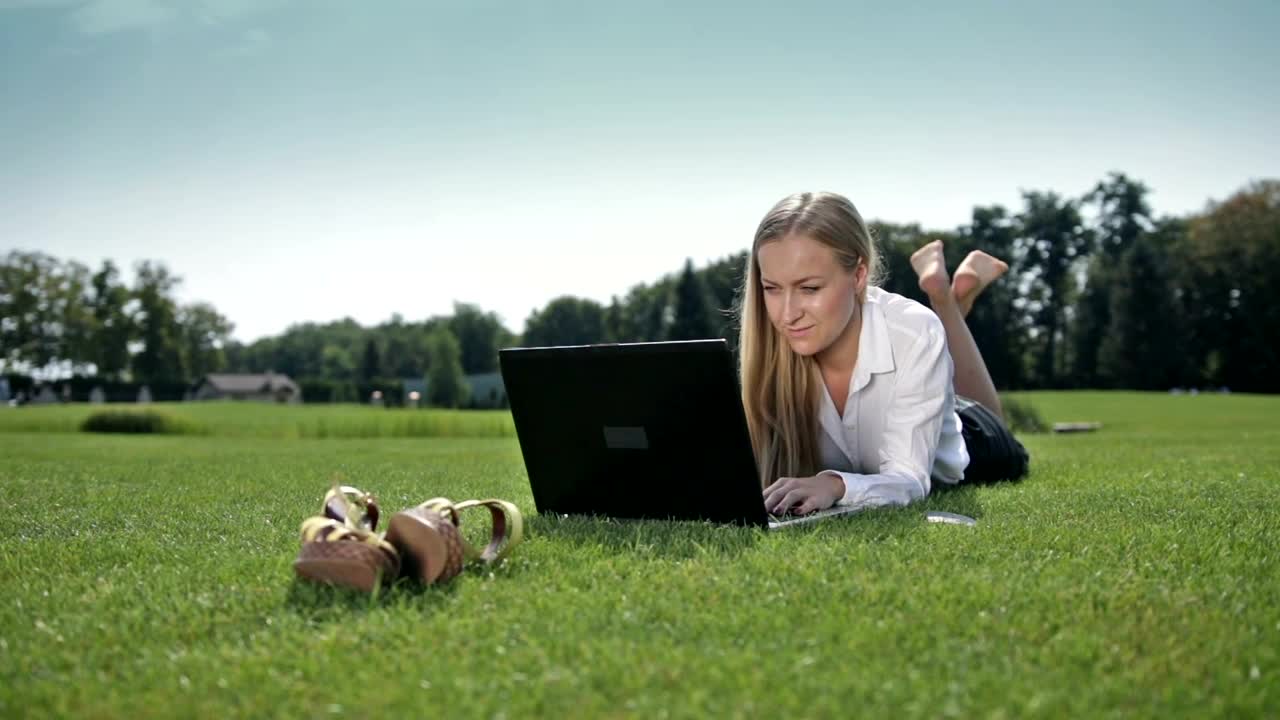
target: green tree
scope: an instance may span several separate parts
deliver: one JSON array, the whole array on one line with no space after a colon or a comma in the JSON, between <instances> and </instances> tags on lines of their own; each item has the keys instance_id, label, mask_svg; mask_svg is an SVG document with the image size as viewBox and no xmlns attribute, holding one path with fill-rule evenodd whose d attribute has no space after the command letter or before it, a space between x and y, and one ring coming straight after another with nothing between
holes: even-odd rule
<instances>
[{"instance_id":1,"label":"green tree","mask_svg":"<svg viewBox=\"0 0 1280 720\"><path fill-rule=\"evenodd\" d=\"M428 352L427 344L433 328L441 323L406 323L400 314L395 313L390 320L374 329L375 334L381 337L384 350L382 360L383 370L389 377L400 378L424 377L427 368Z\"/></svg>"},{"instance_id":2,"label":"green tree","mask_svg":"<svg viewBox=\"0 0 1280 720\"><path fill-rule=\"evenodd\" d=\"M84 280L76 278L78 272L74 267L69 270L54 257L36 252L11 251L0 266L0 339L7 368L26 366L29 370L41 369L51 364L70 359L69 352L78 348L68 348L67 322L74 322L79 299L70 296Z\"/></svg>"},{"instance_id":3,"label":"green tree","mask_svg":"<svg viewBox=\"0 0 1280 720\"><path fill-rule=\"evenodd\" d=\"M1257 181L1191 219L1187 228L1185 259L1194 271L1183 283L1184 307L1204 308L1195 312L1195 326L1190 336L1206 347L1200 373L1205 381L1251 392L1280 392L1280 347L1275 340L1280 336L1280 180Z\"/></svg>"},{"instance_id":4,"label":"green tree","mask_svg":"<svg viewBox=\"0 0 1280 720\"><path fill-rule=\"evenodd\" d=\"M665 277L652 285L641 284L632 287L623 301L617 322L617 342L639 342L658 341L665 337L667 327L675 316L671 304L674 282L671 277Z\"/></svg>"},{"instance_id":5,"label":"green tree","mask_svg":"<svg viewBox=\"0 0 1280 720\"><path fill-rule=\"evenodd\" d=\"M591 344L603 342L606 338L603 306L590 300L566 296L551 300L546 307L533 313L527 321L522 343L526 346L550 346Z\"/></svg>"},{"instance_id":6,"label":"green tree","mask_svg":"<svg viewBox=\"0 0 1280 720\"><path fill-rule=\"evenodd\" d=\"M514 335L504 327L496 314L483 312L478 306L464 303L455 303L453 316L448 320L449 328L460 344L462 367L467 374L479 374L498 371L498 349L513 344Z\"/></svg>"},{"instance_id":7,"label":"green tree","mask_svg":"<svg viewBox=\"0 0 1280 720\"><path fill-rule=\"evenodd\" d=\"M1075 287L1073 270L1080 257L1088 250L1092 235L1082 222L1077 201L1065 200L1053 192L1023 192L1025 207L1018 219L1019 233L1015 243L1019 260L1024 263L1029 289L1026 305L1034 334L1035 380L1042 387L1058 387L1063 364L1061 354L1067 307L1071 304Z\"/></svg>"},{"instance_id":8,"label":"green tree","mask_svg":"<svg viewBox=\"0 0 1280 720\"><path fill-rule=\"evenodd\" d=\"M178 321L182 334L184 364L191 380L196 380L207 374L223 370L228 365L224 349L234 328L233 324L210 304L201 302L184 306L179 310Z\"/></svg>"},{"instance_id":9,"label":"green tree","mask_svg":"<svg viewBox=\"0 0 1280 720\"><path fill-rule=\"evenodd\" d=\"M355 375L355 363L347 349L337 344L326 344L321 351L319 376L332 380L343 381L353 380ZM272 368L263 366L254 369L260 371Z\"/></svg>"},{"instance_id":10,"label":"green tree","mask_svg":"<svg viewBox=\"0 0 1280 720\"><path fill-rule=\"evenodd\" d=\"M1116 284L1117 268L1115 259L1104 253L1096 253L1089 259L1085 284L1074 306L1074 315L1069 336L1069 364L1070 386L1088 388L1108 387L1110 382L1105 373L1101 373L1099 367L1099 353L1112 321L1111 312Z\"/></svg>"},{"instance_id":11,"label":"green tree","mask_svg":"<svg viewBox=\"0 0 1280 720\"><path fill-rule=\"evenodd\" d=\"M1111 321L1098 354L1101 374L1117 386L1145 390L1166 389L1176 383L1182 336L1174 306L1174 297L1167 254L1152 236L1141 235L1131 243L1121 258L1111 299Z\"/></svg>"},{"instance_id":12,"label":"green tree","mask_svg":"<svg viewBox=\"0 0 1280 720\"><path fill-rule=\"evenodd\" d=\"M1148 191L1145 185L1120 173L1111 173L1107 180L1100 181L1084 200L1097 207L1097 220L1093 235L1097 245L1088 263L1085 285L1075 305L1070 338L1070 384L1077 387L1098 387L1106 385L1106 379L1099 371L1098 355L1111 322L1112 294L1115 290L1115 277L1119 261L1138 238L1153 226L1150 207L1146 199Z\"/></svg>"},{"instance_id":13,"label":"green tree","mask_svg":"<svg viewBox=\"0 0 1280 720\"><path fill-rule=\"evenodd\" d=\"M93 338L93 318L90 301L91 274L89 268L79 262L69 261L62 265L54 283L54 293L51 299L55 318L56 354L65 367L73 372L83 374L88 373L90 364L86 359L92 350Z\"/></svg>"},{"instance_id":14,"label":"green tree","mask_svg":"<svg viewBox=\"0 0 1280 720\"><path fill-rule=\"evenodd\" d=\"M441 328L434 333L429 343L430 365L426 377L428 403L433 406L449 408L457 408L465 406L469 400L470 391L462 368L460 344L449 329Z\"/></svg>"},{"instance_id":15,"label":"green tree","mask_svg":"<svg viewBox=\"0 0 1280 720\"><path fill-rule=\"evenodd\" d=\"M381 376L381 370L382 362L377 343L373 337L369 337L364 344L363 357L360 374L361 380L367 383Z\"/></svg>"},{"instance_id":16,"label":"green tree","mask_svg":"<svg viewBox=\"0 0 1280 720\"><path fill-rule=\"evenodd\" d=\"M613 343L626 342L627 333L624 327L624 306L616 295L611 297L611 301L604 312L604 341Z\"/></svg>"},{"instance_id":17,"label":"green tree","mask_svg":"<svg viewBox=\"0 0 1280 720\"><path fill-rule=\"evenodd\" d=\"M665 340L685 340L702 339L718 337L706 290L690 259L686 263L675 285L673 307L674 313L673 320L666 332Z\"/></svg>"},{"instance_id":18,"label":"green tree","mask_svg":"<svg viewBox=\"0 0 1280 720\"><path fill-rule=\"evenodd\" d=\"M133 373L136 379L146 382L161 381L179 381L187 378L182 360L182 332L177 320L177 309L173 296L174 289L182 282L162 264L144 261L137 266L134 297L138 301L135 320L140 332L141 349L132 359Z\"/></svg>"},{"instance_id":19,"label":"green tree","mask_svg":"<svg viewBox=\"0 0 1280 720\"><path fill-rule=\"evenodd\" d=\"M129 342L137 333L127 309L131 294L120 278L118 269L112 261L106 260L99 271L92 276L91 283L92 291L88 304L91 317L91 341L84 359L96 366L98 375L111 380L119 380L128 368L130 359Z\"/></svg>"},{"instance_id":20,"label":"green tree","mask_svg":"<svg viewBox=\"0 0 1280 720\"><path fill-rule=\"evenodd\" d=\"M1128 178L1124 173L1112 172L1107 179L1099 182L1086 196L1085 201L1096 205L1098 210L1097 228L1095 233L1098 249L1114 260L1119 260L1139 236L1153 228L1153 218L1147 198L1149 190L1144 183Z\"/></svg>"}]
</instances>

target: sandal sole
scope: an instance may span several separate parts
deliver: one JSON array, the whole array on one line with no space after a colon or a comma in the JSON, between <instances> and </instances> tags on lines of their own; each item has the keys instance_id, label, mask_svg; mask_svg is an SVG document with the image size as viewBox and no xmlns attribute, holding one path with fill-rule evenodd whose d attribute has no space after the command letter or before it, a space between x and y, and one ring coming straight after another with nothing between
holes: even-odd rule
<instances>
[{"instance_id":1,"label":"sandal sole","mask_svg":"<svg viewBox=\"0 0 1280 720\"><path fill-rule=\"evenodd\" d=\"M295 571L300 577L317 582L354 588L370 593L382 581L386 562L381 551L360 543L340 542L311 542L303 545L294 564Z\"/></svg>"},{"instance_id":2,"label":"sandal sole","mask_svg":"<svg viewBox=\"0 0 1280 720\"><path fill-rule=\"evenodd\" d=\"M440 515L432 511L404 511L393 516L390 521L386 538L400 553L402 574L410 574L424 584L447 581L460 572L462 563L462 548L457 529Z\"/></svg>"}]
</instances>

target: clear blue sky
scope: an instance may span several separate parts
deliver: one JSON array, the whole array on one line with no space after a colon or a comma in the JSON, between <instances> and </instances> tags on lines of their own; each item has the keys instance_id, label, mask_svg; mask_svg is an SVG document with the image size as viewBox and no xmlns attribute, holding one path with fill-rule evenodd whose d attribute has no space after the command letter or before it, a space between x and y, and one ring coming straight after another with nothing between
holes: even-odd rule
<instances>
[{"instance_id":1,"label":"clear blue sky","mask_svg":"<svg viewBox=\"0 0 1280 720\"><path fill-rule=\"evenodd\" d=\"M866 217L944 229L965 223L974 204L1018 206L1021 188L1078 195L1114 169L1148 183L1156 213L1187 214L1255 179L1280 175L1279 2L879 3L485 2L347 2L208 0L0 0L0 249L37 250L91 264L159 259L184 278L180 299L209 301L234 322L242 341L280 332L291 322L349 317L370 325L398 312L411 320L450 312L454 300L478 303L519 332L529 313L561 293L602 300L679 268L687 256L699 264L746 248L757 221L778 197L799 190L833 190L850 196Z\"/></svg>"}]
</instances>

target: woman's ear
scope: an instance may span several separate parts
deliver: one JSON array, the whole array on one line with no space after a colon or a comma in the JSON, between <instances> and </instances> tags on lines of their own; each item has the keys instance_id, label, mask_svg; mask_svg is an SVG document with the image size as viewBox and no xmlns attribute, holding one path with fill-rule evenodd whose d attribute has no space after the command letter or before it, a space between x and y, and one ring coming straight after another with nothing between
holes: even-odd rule
<instances>
[{"instance_id":1,"label":"woman's ear","mask_svg":"<svg viewBox=\"0 0 1280 720\"><path fill-rule=\"evenodd\" d=\"M864 261L860 261L855 269L855 289L856 293L859 298L864 298L868 280L868 264Z\"/></svg>"}]
</instances>

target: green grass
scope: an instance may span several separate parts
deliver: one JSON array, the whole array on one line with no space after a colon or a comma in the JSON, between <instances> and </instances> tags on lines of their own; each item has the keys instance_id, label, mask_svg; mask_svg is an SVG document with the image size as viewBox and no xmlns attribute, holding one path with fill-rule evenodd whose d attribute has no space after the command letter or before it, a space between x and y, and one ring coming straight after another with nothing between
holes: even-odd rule
<instances>
[{"instance_id":1,"label":"green grass","mask_svg":"<svg viewBox=\"0 0 1280 720\"><path fill-rule=\"evenodd\" d=\"M1026 435L1034 474L1023 482L939 493L911 508L875 511L777 534L699 524L618 522L535 516L517 443L512 438L342 439L0 433L0 717L223 716L671 717L940 717L1276 717L1280 712L1280 422L1280 398L1035 393L1019 395L1037 406L1047 422L1096 419L1105 427L1094 435ZM293 581L298 528L334 475L378 494L390 510L436 495L509 498L530 511L528 540L500 568L473 567L444 587L398 586L373 599ZM927 524L921 517L928 508L976 516L977 527ZM655 478L655 490L678 493L680 481ZM311 409L293 410L295 429Z\"/></svg>"},{"instance_id":2,"label":"green grass","mask_svg":"<svg viewBox=\"0 0 1280 720\"><path fill-rule=\"evenodd\" d=\"M508 411L458 411L431 409L418 410L377 408L350 404L296 406L233 402L202 402L198 403L159 403L143 406L132 404L30 406L16 409L0 409L0 439L7 433L77 432L91 415L105 411L138 412L151 408L175 419L185 434L288 439L305 438L479 437L498 438L515 438L514 428Z\"/></svg>"}]
</instances>

